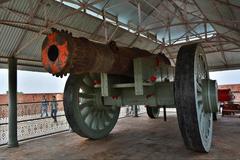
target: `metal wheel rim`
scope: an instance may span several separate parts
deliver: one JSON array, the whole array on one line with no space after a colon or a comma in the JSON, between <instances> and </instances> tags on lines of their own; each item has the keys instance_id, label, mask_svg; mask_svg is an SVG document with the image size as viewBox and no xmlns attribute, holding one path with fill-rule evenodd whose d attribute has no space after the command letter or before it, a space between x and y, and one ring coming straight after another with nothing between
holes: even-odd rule
<instances>
[{"instance_id":1,"label":"metal wheel rim","mask_svg":"<svg viewBox=\"0 0 240 160\"><path fill-rule=\"evenodd\" d=\"M209 151L210 149L212 138L212 113L205 113L203 107L203 102L202 88L202 84L201 80L204 79L208 79L209 77L208 70L206 62L206 60L203 55L204 54L202 48L198 46L196 50L195 62L194 67L195 72L194 76L195 86L196 105L199 130L201 137L203 145L204 146L206 151Z\"/></svg>"}]
</instances>

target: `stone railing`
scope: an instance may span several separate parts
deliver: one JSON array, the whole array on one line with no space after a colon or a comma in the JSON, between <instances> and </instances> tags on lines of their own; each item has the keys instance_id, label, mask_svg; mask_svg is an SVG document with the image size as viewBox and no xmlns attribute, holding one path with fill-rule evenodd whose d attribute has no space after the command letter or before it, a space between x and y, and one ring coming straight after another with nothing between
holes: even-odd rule
<instances>
[{"instance_id":1,"label":"stone railing","mask_svg":"<svg viewBox=\"0 0 240 160\"><path fill-rule=\"evenodd\" d=\"M17 128L18 132L18 140L21 141L34 138L48 135L52 134L69 130L69 126L67 121L65 117L63 106L63 101L58 101L57 123L54 123L54 121L50 116L50 112L51 107L49 105L48 110L48 117L44 116L45 117L41 117L41 102L21 103L17 104L18 109L17 114L18 112L18 124ZM0 145L2 145L7 144L8 138L8 106L7 104L5 104L0 105ZM134 116L134 108L131 106L126 106L121 108L121 110L119 118L122 118L130 116ZM138 106L138 112L139 114L147 112L146 111L144 106L143 106Z\"/></svg>"}]
</instances>

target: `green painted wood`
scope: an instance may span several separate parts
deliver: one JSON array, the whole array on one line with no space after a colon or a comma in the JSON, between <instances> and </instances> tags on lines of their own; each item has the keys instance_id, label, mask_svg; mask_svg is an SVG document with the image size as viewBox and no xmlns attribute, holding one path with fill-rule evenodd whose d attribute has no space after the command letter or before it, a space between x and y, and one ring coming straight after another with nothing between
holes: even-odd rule
<instances>
[{"instance_id":1,"label":"green painted wood","mask_svg":"<svg viewBox=\"0 0 240 160\"><path fill-rule=\"evenodd\" d=\"M143 87L143 79L142 64L142 60L141 58L138 58L134 59L134 84L135 94L138 95L142 95L144 94Z\"/></svg>"},{"instance_id":2,"label":"green painted wood","mask_svg":"<svg viewBox=\"0 0 240 160\"><path fill-rule=\"evenodd\" d=\"M174 82L158 82L160 83L156 83L155 88L156 88L155 92L157 96L157 104L161 106L168 106L173 105L175 104L174 95Z\"/></svg>"},{"instance_id":3,"label":"green painted wood","mask_svg":"<svg viewBox=\"0 0 240 160\"><path fill-rule=\"evenodd\" d=\"M102 73L100 74L101 76L101 95L105 97L108 96L109 96L109 84L108 75L106 73Z\"/></svg>"},{"instance_id":4,"label":"green painted wood","mask_svg":"<svg viewBox=\"0 0 240 160\"><path fill-rule=\"evenodd\" d=\"M132 84L121 84L123 85L118 84L119 89L118 87L119 94L117 100L115 97L113 100L112 96L104 97L104 104L107 105L116 105L120 106L129 105L147 105L151 106L164 105L173 108L175 103L174 98L174 89L173 82L158 82L156 83L145 83L148 84L143 87L144 91L144 95L136 95L135 92L134 85Z\"/></svg>"},{"instance_id":5,"label":"green painted wood","mask_svg":"<svg viewBox=\"0 0 240 160\"><path fill-rule=\"evenodd\" d=\"M112 88L131 88L135 87L135 84L133 83L124 83L120 84L114 84L113 83ZM143 86L152 86L155 84L153 83L142 83Z\"/></svg>"}]
</instances>

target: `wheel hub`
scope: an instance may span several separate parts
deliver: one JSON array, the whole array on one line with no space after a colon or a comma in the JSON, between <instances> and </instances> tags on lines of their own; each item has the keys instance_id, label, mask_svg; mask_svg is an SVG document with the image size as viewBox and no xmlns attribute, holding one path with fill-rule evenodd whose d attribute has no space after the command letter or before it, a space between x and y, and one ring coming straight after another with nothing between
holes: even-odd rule
<instances>
[{"instance_id":1,"label":"wheel hub","mask_svg":"<svg viewBox=\"0 0 240 160\"><path fill-rule=\"evenodd\" d=\"M217 84L215 80L205 79L203 79L202 82L202 87L203 103L203 108L205 113L209 113L216 112L218 109L217 96L218 98L217 93Z\"/></svg>"}]
</instances>

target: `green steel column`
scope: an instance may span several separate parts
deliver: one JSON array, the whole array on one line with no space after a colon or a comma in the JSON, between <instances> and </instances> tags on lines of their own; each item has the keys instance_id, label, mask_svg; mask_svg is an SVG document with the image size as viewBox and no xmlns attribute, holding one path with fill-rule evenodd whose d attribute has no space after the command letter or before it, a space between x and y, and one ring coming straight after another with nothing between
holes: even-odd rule
<instances>
[{"instance_id":1,"label":"green steel column","mask_svg":"<svg viewBox=\"0 0 240 160\"><path fill-rule=\"evenodd\" d=\"M163 106L164 119L164 121L167 121L166 108L166 106Z\"/></svg>"},{"instance_id":2,"label":"green steel column","mask_svg":"<svg viewBox=\"0 0 240 160\"><path fill-rule=\"evenodd\" d=\"M136 105L134 105L134 117L138 117L138 106Z\"/></svg>"},{"instance_id":3,"label":"green steel column","mask_svg":"<svg viewBox=\"0 0 240 160\"><path fill-rule=\"evenodd\" d=\"M8 104L9 108L8 113L8 147L16 147L18 146L17 135L17 60L13 58L9 58L8 61L9 66L8 67L9 72L8 73L8 81L9 85L8 96Z\"/></svg>"}]
</instances>

